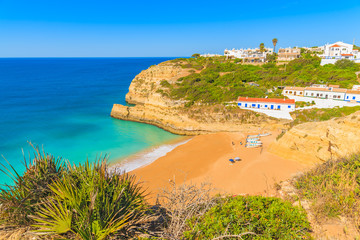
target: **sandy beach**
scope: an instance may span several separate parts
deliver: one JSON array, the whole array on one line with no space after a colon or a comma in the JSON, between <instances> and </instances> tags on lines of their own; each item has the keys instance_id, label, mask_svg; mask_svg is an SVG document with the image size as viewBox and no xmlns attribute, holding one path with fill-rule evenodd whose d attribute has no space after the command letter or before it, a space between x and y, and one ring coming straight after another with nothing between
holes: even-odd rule
<instances>
[{"instance_id":1,"label":"sandy beach","mask_svg":"<svg viewBox=\"0 0 360 240\"><path fill-rule=\"evenodd\" d=\"M307 166L292 160L287 160L270 153L267 150L271 142L275 141L278 132L273 132L271 136L262 137L263 144L263 148L245 148L245 142L247 134L258 134L256 133L219 133L196 136L186 143L177 147L152 163L148 165L134 170L130 173L136 174L148 189L151 198L155 197L157 192L168 185L170 181L175 181L179 184L184 183L191 183L211 182L219 193L238 194L253 194L272 195L273 191L274 183L290 178L307 167ZM241 161L237 161L233 164L229 162L229 158L241 157Z\"/></svg>"}]
</instances>

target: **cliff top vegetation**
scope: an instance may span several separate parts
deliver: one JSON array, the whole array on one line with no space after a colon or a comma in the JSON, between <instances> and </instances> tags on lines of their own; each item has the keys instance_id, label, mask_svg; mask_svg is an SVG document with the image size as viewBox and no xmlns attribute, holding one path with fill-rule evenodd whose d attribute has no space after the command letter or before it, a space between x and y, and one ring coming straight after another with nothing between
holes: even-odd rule
<instances>
[{"instance_id":1,"label":"cliff top vegetation","mask_svg":"<svg viewBox=\"0 0 360 240\"><path fill-rule=\"evenodd\" d=\"M205 57L191 58L181 58L168 61L189 70L193 73L189 75L178 79L175 84L171 84L163 79L161 92L169 97L173 99L183 99L188 101L190 105L196 102L211 103L222 103L236 100L238 96L259 97L283 98L279 86L309 86L312 84L334 84L339 85L344 88L351 88L354 84L358 84L355 72L360 70L359 64L350 64L344 63L340 64L320 66L321 59L310 54L304 54L301 58L291 61L287 64L276 64L272 62L261 65L242 64L240 59L232 59L228 60L223 57L203 58Z\"/></svg>"},{"instance_id":2,"label":"cliff top vegetation","mask_svg":"<svg viewBox=\"0 0 360 240\"><path fill-rule=\"evenodd\" d=\"M360 227L360 218L359 214L360 208L360 184L360 155L355 155L350 157L337 160L331 160L322 164L300 176L294 179L292 183L298 192L294 200L307 201L309 202L310 210L314 216L317 222L322 222L328 219L335 219L340 216L345 217L353 222L357 229Z\"/></svg>"}]
</instances>

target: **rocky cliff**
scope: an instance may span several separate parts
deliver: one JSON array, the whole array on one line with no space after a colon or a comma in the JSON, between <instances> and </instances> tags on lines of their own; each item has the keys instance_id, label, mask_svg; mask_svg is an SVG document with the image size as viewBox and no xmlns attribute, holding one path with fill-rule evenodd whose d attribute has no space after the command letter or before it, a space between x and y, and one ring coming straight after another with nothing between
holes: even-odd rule
<instances>
[{"instance_id":1,"label":"rocky cliff","mask_svg":"<svg viewBox=\"0 0 360 240\"><path fill-rule=\"evenodd\" d=\"M311 122L298 125L294 127L278 140L270 146L270 151L287 159L291 159L305 163L320 162L347 156L356 153L360 152L360 111L359 111L348 116L334 119L322 122Z\"/></svg>"},{"instance_id":2,"label":"rocky cliff","mask_svg":"<svg viewBox=\"0 0 360 240\"><path fill-rule=\"evenodd\" d=\"M174 63L167 61L143 71L134 78L129 88L129 92L126 96L126 101L131 104L135 104L135 106L126 106L115 104L111 112L111 116L119 119L146 123L154 125L176 134L189 135L195 135L208 132L227 131L253 130L266 129L273 129L283 122L261 114L255 113L250 111L242 110L235 106L213 105L195 105L187 108L183 105L187 102L183 100L173 100L166 93L166 89L162 84L163 80L173 85L180 78L190 74L197 70L184 68L178 63Z\"/></svg>"}]
</instances>

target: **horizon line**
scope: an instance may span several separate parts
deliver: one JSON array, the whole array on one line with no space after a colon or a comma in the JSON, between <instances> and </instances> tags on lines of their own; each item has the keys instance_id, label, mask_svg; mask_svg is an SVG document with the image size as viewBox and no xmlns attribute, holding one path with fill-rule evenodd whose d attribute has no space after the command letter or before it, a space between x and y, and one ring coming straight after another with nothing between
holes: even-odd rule
<instances>
[{"instance_id":1,"label":"horizon line","mask_svg":"<svg viewBox=\"0 0 360 240\"><path fill-rule=\"evenodd\" d=\"M134 57L129 57L125 56L127 57L0 57L0 59L13 58L185 58L190 56L152 56L154 57L150 56L138 57L140 56Z\"/></svg>"}]
</instances>

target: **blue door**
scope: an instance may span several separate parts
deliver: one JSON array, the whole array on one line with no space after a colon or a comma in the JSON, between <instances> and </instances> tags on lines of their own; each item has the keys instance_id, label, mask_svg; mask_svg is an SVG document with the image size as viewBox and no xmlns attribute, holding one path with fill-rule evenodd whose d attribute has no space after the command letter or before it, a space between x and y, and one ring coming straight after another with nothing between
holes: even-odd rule
<instances>
[{"instance_id":1,"label":"blue door","mask_svg":"<svg viewBox=\"0 0 360 240\"><path fill-rule=\"evenodd\" d=\"M258 104L258 108L260 108L260 104Z\"/></svg>"},{"instance_id":2,"label":"blue door","mask_svg":"<svg viewBox=\"0 0 360 240\"><path fill-rule=\"evenodd\" d=\"M247 107L247 103L245 103L245 107Z\"/></svg>"},{"instance_id":3,"label":"blue door","mask_svg":"<svg viewBox=\"0 0 360 240\"><path fill-rule=\"evenodd\" d=\"M274 105L271 105L271 109L274 109Z\"/></svg>"}]
</instances>

